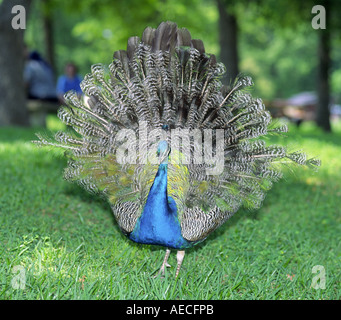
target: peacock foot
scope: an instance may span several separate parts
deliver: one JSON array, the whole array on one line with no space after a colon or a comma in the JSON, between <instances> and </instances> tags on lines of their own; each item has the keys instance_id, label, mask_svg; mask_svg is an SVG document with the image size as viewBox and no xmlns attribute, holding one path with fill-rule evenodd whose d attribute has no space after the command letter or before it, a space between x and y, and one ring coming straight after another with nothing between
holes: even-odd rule
<instances>
[{"instance_id":1,"label":"peacock foot","mask_svg":"<svg viewBox=\"0 0 341 320\"><path fill-rule=\"evenodd\" d=\"M167 248L166 253L164 259L164 260L161 267L159 271L153 278L157 278L161 273L161 278L164 278L165 272L165 268L167 267L171 267L167 262L170 254L170 250L168 249Z\"/></svg>"},{"instance_id":2,"label":"peacock foot","mask_svg":"<svg viewBox=\"0 0 341 320\"><path fill-rule=\"evenodd\" d=\"M183 261L185 255L185 251L184 250L180 250L178 251L177 252L177 266L175 278L177 278Z\"/></svg>"}]
</instances>

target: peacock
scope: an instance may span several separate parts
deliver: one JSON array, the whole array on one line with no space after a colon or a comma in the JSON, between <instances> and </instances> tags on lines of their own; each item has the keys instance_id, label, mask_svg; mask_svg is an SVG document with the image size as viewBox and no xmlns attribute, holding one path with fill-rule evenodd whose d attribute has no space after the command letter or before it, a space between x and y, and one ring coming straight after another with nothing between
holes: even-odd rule
<instances>
[{"instance_id":1,"label":"peacock","mask_svg":"<svg viewBox=\"0 0 341 320\"><path fill-rule=\"evenodd\" d=\"M251 95L252 80L249 76L241 75L228 85L221 84L226 66L216 61L214 54L207 54L202 40L194 39L186 28L179 28L175 22L163 22L155 29L147 26L141 37L134 36L128 39L127 49L114 52L112 64L108 65L94 64L80 85L86 99L71 91L65 94L66 104L59 108L57 117L70 128L65 132L58 132L51 138L39 133L37 144L63 148L68 159L64 174L65 179L79 184L91 193L101 194L108 201L120 229L130 240L142 244L163 246L167 249L158 275L164 275L171 249L177 249L177 266L175 276L177 278L186 250L203 241L242 207L259 209L267 191L281 178L283 164L293 163L314 168L321 164L317 158L308 159L304 153L289 151L286 147L266 144L262 137L271 134L279 134L288 130L287 126L273 121L262 100Z\"/></svg>"}]
</instances>

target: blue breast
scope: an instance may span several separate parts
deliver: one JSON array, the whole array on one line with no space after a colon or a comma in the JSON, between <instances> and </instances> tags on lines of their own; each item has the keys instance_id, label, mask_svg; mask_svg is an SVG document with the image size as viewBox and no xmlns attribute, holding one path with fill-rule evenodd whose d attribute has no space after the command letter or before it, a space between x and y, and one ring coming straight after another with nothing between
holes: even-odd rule
<instances>
[{"instance_id":1,"label":"blue breast","mask_svg":"<svg viewBox=\"0 0 341 320\"><path fill-rule=\"evenodd\" d=\"M162 163L160 165L147 199L144 209L135 226L134 230L127 236L132 240L139 243L165 246L166 247L180 249L191 247L192 243L184 239L181 234L181 229L177 214L177 209L175 201L170 197L167 196L167 163Z\"/></svg>"}]
</instances>

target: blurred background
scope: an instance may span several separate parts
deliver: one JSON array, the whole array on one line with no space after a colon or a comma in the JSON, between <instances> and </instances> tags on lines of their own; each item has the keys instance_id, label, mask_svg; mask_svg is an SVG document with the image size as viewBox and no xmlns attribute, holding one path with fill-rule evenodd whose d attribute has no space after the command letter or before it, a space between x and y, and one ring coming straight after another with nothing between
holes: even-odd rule
<instances>
[{"instance_id":1,"label":"blurred background","mask_svg":"<svg viewBox=\"0 0 341 320\"><path fill-rule=\"evenodd\" d=\"M239 72L252 76L255 84L254 94L262 98L274 117L286 117L298 125L305 121L314 121L325 131L332 131L331 122L341 117L341 23L338 17L341 10L341 1L331 0L316 1L260 0L251 1L241 0L124 0L22 0L18 1L0 0L0 125L44 125L44 112L56 112L58 103L62 103L63 89L80 81L94 63L110 64L114 51L125 48L128 37L141 34L146 26L157 27L161 21L169 20L189 29L193 38L203 39L207 52L214 54L227 66L227 74L223 81L229 83ZM41 63L48 74L45 84L50 83L50 92L42 97L37 93L30 93L30 64L34 60L33 64ZM20 12L13 9L14 4L25 6L25 21L20 21ZM24 29L13 29L13 22L18 24L23 23ZM322 5L325 10L313 10L314 5ZM65 83L74 76L73 83Z\"/></svg>"},{"instance_id":2,"label":"blurred background","mask_svg":"<svg viewBox=\"0 0 341 320\"><path fill-rule=\"evenodd\" d=\"M101 0L0 0L0 288L0 299L174 299L178 300L209 299L340 299L341 219L341 7L341 0ZM283 168L286 178L274 186L265 199L262 209L250 212L244 208L208 240L193 249L183 268L180 281L158 281L151 278L164 255L162 249L128 243L113 220L109 204L98 197L87 194L79 185L66 183L61 177L67 162L61 151L37 147L32 142L37 132L50 136L65 127L57 117L57 109L63 102L63 93L71 88L82 94L78 84L95 63L110 64L115 50L125 49L129 36L141 35L146 26L156 27L167 19L189 29L193 38L202 38L207 52L215 55L227 66L227 74L223 81L228 85L238 73L251 76L254 81L253 96L261 98L276 120L288 122L289 132L283 135L268 135L265 142L286 146L292 151L301 149L311 157L318 157L323 162L317 173L309 169ZM326 268L326 285L319 291L311 284L316 275L314 267ZM26 272L25 282L16 283L18 269Z\"/></svg>"}]
</instances>

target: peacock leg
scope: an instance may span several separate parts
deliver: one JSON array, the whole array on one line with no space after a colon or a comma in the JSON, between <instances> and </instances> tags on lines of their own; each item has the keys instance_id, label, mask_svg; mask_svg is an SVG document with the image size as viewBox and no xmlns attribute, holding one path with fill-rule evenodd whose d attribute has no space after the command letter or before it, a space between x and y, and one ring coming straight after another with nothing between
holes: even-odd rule
<instances>
[{"instance_id":1,"label":"peacock leg","mask_svg":"<svg viewBox=\"0 0 341 320\"><path fill-rule=\"evenodd\" d=\"M155 279L161 272L162 276L165 274L165 267L169 267L171 266L167 263L170 253L170 249L167 249L166 252L164 259L164 260L161 267L159 271L154 277Z\"/></svg>"},{"instance_id":2,"label":"peacock leg","mask_svg":"<svg viewBox=\"0 0 341 320\"><path fill-rule=\"evenodd\" d=\"M176 276L175 275L176 279L178 275L183 261L185 255L185 251L184 250L180 250L178 251L177 252L177 263Z\"/></svg>"}]
</instances>

